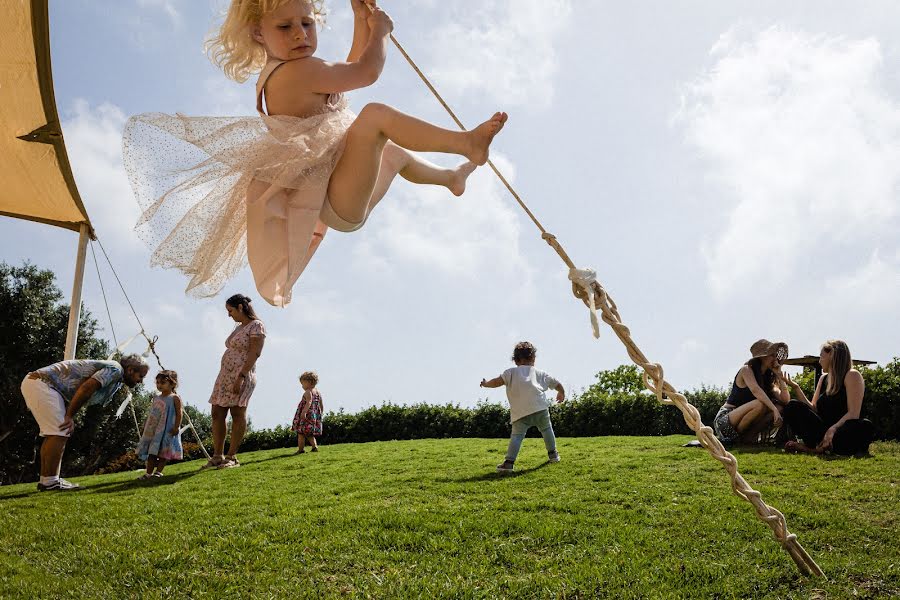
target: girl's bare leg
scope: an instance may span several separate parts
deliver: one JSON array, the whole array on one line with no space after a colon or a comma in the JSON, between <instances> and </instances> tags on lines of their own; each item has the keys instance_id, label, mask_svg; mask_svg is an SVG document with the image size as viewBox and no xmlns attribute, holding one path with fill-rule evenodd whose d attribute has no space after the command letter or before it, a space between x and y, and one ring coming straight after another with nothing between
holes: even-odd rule
<instances>
[{"instance_id":1,"label":"girl's bare leg","mask_svg":"<svg viewBox=\"0 0 900 600\"><path fill-rule=\"evenodd\" d=\"M465 191L468 177L478 166L469 160L454 168L444 168L437 166L418 155L388 141L384 147L379 171L367 210L368 215L385 195L393 181L398 174L406 180L416 184L437 185L444 186L456 196L461 196Z\"/></svg>"},{"instance_id":2,"label":"girl's bare leg","mask_svg":"<svg viewBox=\"0 0 900 600\"><path fill-rule=\"evenodd\" d=\"M314 436L310 436L309 439L309 443L311 447L313 450L317 450L318 447L316 439Z\"/></svg>"},{"instance_id":3,"label":"girl's bare leg","mask_svg":"<svg viewBox=\"0 0 900 600\"><path fill-rule=\"evenodd\" d=\"M350 222L361 222L371 209L382 168L382 156L388 141L408 150L460 154L476 165L484 164L488 157L490 144L507 120L506 113L498 113L471 131L454 131L437 127L381 104L368 104L362 111L348 130L345 149L330 179L328 194L332 207L339 216ZM410 159L392 175L389 170L382 174L382 197L394 175L405 170L410 177L423 182L443 185L442 181L430 180L438 174L420 159L413 164Z\"/></svg>"},{"instance_id":4,"label":"girl's bare leg","mask_svg":"<svg viewBox=\"0 0 900 600\"><path fill-rule=\"evenodd\" d=\"M157 457L155 469L156 474L157 473L162 474L163 470L169 460Z\"/></svg>"}]
</instances>

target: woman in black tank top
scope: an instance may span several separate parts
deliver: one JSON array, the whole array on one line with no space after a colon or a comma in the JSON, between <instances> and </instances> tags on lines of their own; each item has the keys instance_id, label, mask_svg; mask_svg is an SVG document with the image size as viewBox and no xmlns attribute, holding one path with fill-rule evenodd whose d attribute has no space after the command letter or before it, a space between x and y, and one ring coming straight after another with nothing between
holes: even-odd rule
<instances>
[{"instance_id":1,"label":"woman in black tank top","mask_svg":"<svg viewBox=\"0 0 900 600\"><path fill-rule=\"evenodd\" d=\"M766 340L759 340L751 346L752 358L740 369L734 378L731 391L725 404L721 407L714 420L714 429L717 437L726 445L742 440L753 442L760 433L773 425L779 425L782 420L781 411L790 399L786 384L781 373L781 364L787 357L788 352L787 345L781 342L773 343Z\"/></svg>"},{"instance_id":2,"label":"woman in black tank top","mask_svg":"<svg viewBox=\"0 0 900 600\"><path fill-rule=\"evenodd\" d=\"M819 379L812 401L808 401L800 386L788 378L789 383L798 399L790 402L784 411L784 419L795 433L801 438L803 442L790 441L785 444L785 450L820 454L828 451L849 455L866 453L874 436L874 426L869 420L860 418L865 390L865 384L861 373L852 367L852 361L848 345L840 340L831 340L822 346L819 363L827 374Z\"/></svg>"}]
</instances>

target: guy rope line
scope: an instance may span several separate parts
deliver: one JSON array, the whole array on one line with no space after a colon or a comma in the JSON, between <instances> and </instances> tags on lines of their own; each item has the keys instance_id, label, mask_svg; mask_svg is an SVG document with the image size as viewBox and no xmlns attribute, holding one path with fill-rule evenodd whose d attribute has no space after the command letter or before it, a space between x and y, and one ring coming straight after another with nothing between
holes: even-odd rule
<instances>
[{"instance_id":1,"label":"guy rope line","mask_svg":"<svg viewBox=\"0 0 900 600\"><path fill-rule=\"evenodd\" d=\"M597 307L601 312L602 320L610 326L625 347L631 360L643 370L642 374L645 387L656 395L658 401L664 404L673 404L681 410L686 423L697 435L699 441L715 459L721 462L730 476L733 493L751 503L755 509L757 517L771 528L775 537L789 554L803 575L824 576L823 572L798 541L796 535L789 532L783 514L763 501L759 492L753 490L737 470L737 460L714 435L712 428L703 424L698 410L664 378L662 365L649 361L631 337L630 330L623 324L615 303L596 279L596 273L591 269L578 270L554 235L546 230L493 162L488 160L488 164L500 180L541 232L541 236L556 252L568 267L574 295L589 307L595 337L600 337L596 313ZM459 118L391 32L390 39L412 68L448 113L461 130L467 130ZM373 6L366 4L370 11L374 11Z\"/></svg>"},{"instance_id":2,"label":"guy rope line","mask_svg":"<svg viewBox=\"0 0 900 600\"><path fill-rule=\"evenodd\" d=\"M93 259L103 299L106 309L112 335L115 346L119 346L115 330L114 325L109 308L109 306L105 292L105 289L102 278L100 273L99 266L93 243L91 243L90 246Z\"/></svg>"},{"instance_id":3,"label":"guy rope line","mask_svg":"<svg viewBox=\"0 0 900 600\"><path fill-rule=\"evenodd\" d=\"M143 325L100 239L96 237L96 241L100 248L137 322L140 328L140 332L129 340L120 346L117 345L117 349L123 348L139 335L143 336L148 344L148 352L152 352L160 369L165 370L160 358L156 350L157 336L150 337L146 332ZM194 435L202 452L207 460L211 459L200 436L196 429L188 412L183 405L182 413ZM139 439L141 435L130 393L126 402L130 406ZM104 290L103 297L108 316L110 311ZM96 266L97 262L92 243L91 248ZM101 279L101 290L103 290L102 277ZM122 406L117 415L121 414ZM97 270L100 279L99 266ZM110 324L113 321L110 316ZM113 332L114 340L116 334Z\"/></svg>"}]
</instances>

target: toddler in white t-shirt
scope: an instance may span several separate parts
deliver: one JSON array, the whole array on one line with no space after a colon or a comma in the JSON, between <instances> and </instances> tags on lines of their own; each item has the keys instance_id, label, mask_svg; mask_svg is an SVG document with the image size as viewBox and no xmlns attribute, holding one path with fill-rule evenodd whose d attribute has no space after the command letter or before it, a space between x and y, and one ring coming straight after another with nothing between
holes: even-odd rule
<instances>
[{"instance_id":1,"label":"toddler in white t-shirt","mask_svg":"<svg viewBox=\"0 0 900 600\"><path fill-rule=\"evenodd\" d=\"M548 454L548 462L559 462L560 458L556 448L556 441L549 413L550 402L543 393L550 388L557 391L556 401L560 403L564 400L565 392L561 383L547 373L535 368L536 348L528 341L517 343L512 358L517 367L508 369L500 376L490 380L482 379L480 386L490 388L505 386L510 407L512 430L511 437L504 462L497 466L497 472L512 472L522 443L529 428L533 426L537 427L543 437Z\"/></svg>"}]
</instances>

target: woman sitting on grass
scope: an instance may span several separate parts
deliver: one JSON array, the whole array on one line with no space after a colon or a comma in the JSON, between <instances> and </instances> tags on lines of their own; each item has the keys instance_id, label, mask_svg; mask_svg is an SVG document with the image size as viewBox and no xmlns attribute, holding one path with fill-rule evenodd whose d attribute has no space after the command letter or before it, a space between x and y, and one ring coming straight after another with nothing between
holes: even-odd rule
<instances>
[{"instance_id":1,"label":"woman sitting on grass","mask_svg":"<svg viewBox=\"0 0 900 600\"><path fill-rule=\"evenodd\" d=\"M782 422L781 410L790 400L786 382L781 371L781 365L788 355L788 346L781 342L773 343L761 338L750 347L752 358L740 368L734 379L730 395L718 412L714 420L715 434L723 444L730 445L740 441L752 443L756 441L760 433L773 425L778 426Z\"/></svg>"},{"instance_id":2,"label":"woman sitting on grass","mask_svg":"<svg viewBox=\"0 0 900 600\"><path fill-rule=\"evenodd\" d=\"M848 455L867 454L874 435L874 426L869 420L860 418L865 388L865 383L861 373L852 367L852 358L847 344L840 340L830 340L821 347L819 362L826 374L819 379L811 403L806 397L798 383L786 378L798 399L791 401L784 410L784 420L803 441L788 441L784 448L789 451L820 454L830 450L836 454Z\"/></svg>"}]
</instances>

